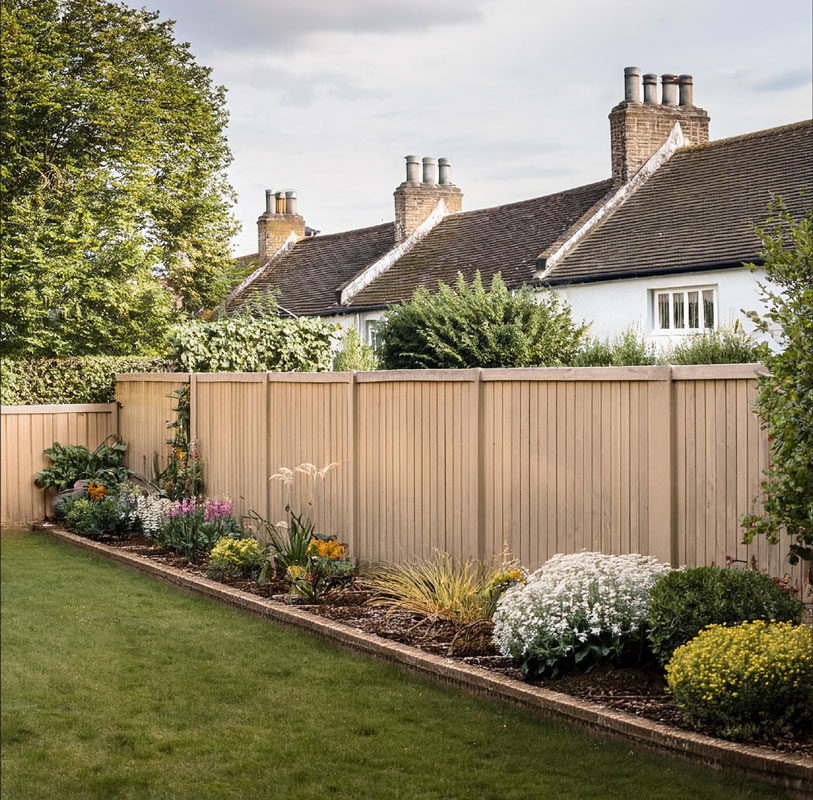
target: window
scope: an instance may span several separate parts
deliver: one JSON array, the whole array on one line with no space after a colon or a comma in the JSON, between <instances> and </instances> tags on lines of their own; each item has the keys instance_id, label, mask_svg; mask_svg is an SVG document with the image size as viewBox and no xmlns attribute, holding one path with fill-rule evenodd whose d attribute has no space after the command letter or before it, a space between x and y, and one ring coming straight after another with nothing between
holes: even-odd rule
<instances>
[{"instance_id":1,"label":"window","mask_svg":"<svg viewBox=\"0 0 813 800\"><path fill-rule=\"evenodd\" d=\"M380 320L370 320L366 322L366 341L372 348L377 353L380 345L379 335L378 332L381 324Z\"/></svg>"},{"instance_id":2,"label":"window","mask_svg":"<svg viewBox=\"0 0 813 800\"><path fill-rule=\"evenodd\" d=\"M654 329L661 331L702 331L715 329L717 324L717 287L712 286L692 287L653 291L654 317Z\"/></svg>"}]
</instances>

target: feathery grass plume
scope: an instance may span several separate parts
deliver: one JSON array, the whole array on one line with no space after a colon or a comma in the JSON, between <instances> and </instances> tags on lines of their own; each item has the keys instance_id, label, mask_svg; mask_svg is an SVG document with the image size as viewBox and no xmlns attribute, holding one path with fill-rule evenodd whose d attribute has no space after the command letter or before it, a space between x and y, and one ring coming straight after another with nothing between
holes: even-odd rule
<instances>
[{"instance_id":1,"label":"feathery grass plume","mask_svg":"<svg viewBox=\"0 0 813 800\"><path fill-rule=\"evenodd\" d=\"M401 565L387 565L373 572L367 579L374 593L368 603L373 606L386 607L389 613L406 612L418 615L429 623L444 619L465 624L489 618L493 615L498 597L508 585L521 579L522 573L512 564L490 565L470 558L461 563L447 553L435 549L431 559L417 560Z\"/></svg>"}]
</instances>

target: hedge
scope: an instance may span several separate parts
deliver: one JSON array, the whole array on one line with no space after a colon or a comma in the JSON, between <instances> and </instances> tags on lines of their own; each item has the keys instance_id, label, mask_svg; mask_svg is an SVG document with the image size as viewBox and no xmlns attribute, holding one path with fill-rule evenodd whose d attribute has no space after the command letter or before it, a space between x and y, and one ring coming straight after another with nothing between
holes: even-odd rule
<instances>
[{"instance_id":1,"label":"hedge","mask_svg":"<svg viewBox=\"0 0 813 800\"><path fill-rule=\"evenodd\" d=\"M0 401L4 405L26 405L92 403L105 403L115 400L115 373L168 371L171 367L165 359L153 357L127 356L73 356L64 358L18 359L3 359L1 364Z\"/></svg>"}]
</instances>

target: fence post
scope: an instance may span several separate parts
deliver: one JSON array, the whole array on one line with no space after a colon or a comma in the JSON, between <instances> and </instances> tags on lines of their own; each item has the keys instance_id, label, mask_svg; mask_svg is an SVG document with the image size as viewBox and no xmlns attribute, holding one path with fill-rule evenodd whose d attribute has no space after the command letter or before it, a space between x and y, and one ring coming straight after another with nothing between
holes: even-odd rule
<instances>
[{"instance_id":1,"label":"fence post","mask_svg":"<svg viewBox=\"0 0 813 800\"><path fill-rule=\"evenodd\" d=\"M648 407L648 465L649 469L648 492L648 522L649 554L674 565L676 560L676 539L674 531L675 518L673 489L675 468L674 459L674 417L672 383L672 367L655 367L654 380L648 383L649 402Z\"/></svg>"},{"instance_id":2,"label":"fence post","mask_svg":"<svg viewBox=\"0 0 813 800\"><path fill-rule=\"evenodd\" d=\"M476 471L474 487L475 497L474 511L477 528L476 557L482 561L485 557L485 511L484 507L485 489L485 454L484 431L484 386L482 378L483 370L479 368L474 371L472 398L472 418L476 427L476 434L472 461L473 467Z\"/></svg>"},{"instance_id":3,"label":"fence post","mask_svg":"<svg viewBox=\"0 0 813 800\"><path fill-rule=\"evenodd\" d=\"M347 500L349 505L347 516L347 520L349 527L348 543L350 547L350 552L358 554L359 550L358 511L358 387L356 370L351 370L348 385L348 469L349 473L348 486L348 496Z\"/></svg>"},{"instance_id":4,"label":"fence post","mask_svg":"<svg viewBox=\"0 0 813 800\"><path fill-rule=\"evenodd\" d=\"M198 438L197 425L197 373L189 373L189 392L190 414L190 442L193 441L197 443Z\"/></svg>"}]
</instances>

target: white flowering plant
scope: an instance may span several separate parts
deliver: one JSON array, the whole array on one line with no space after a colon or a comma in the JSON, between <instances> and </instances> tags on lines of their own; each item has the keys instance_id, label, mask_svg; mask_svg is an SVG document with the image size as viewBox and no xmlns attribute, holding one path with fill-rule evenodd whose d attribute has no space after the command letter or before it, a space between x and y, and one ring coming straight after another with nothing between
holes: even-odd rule
<instances>
[{"instance_id":1,"label":"white flowering plant","mask_svg":"<svg viewBox=\"0 0 813 800\"><path fill-rule=\"evenodd\" d=\"M173 502L167 498L163 498L153 494L141 494L135 497L135 507L134 514L140 524L142 532L147 536L154 537L166 519L168 511Z\"/></svg>"},{"instance_id":2,"label":"white flowering plant","mask_svg":"<svg viewBox=\"0 0 813 800\"><path fill-rule=\"evenodd\" d=\"M569 671L589 671L601 663L626 664L640 658L645 649L645 627L648 611L650 589L658 578L671 568L653 557L636 554L616 556L593 552L583 552L569 555L556 554L522 583L507 590L498 602L494 618L494 640L501 653L518 661L526 678L555 677Z\"/></svg>"}]
</instances>

